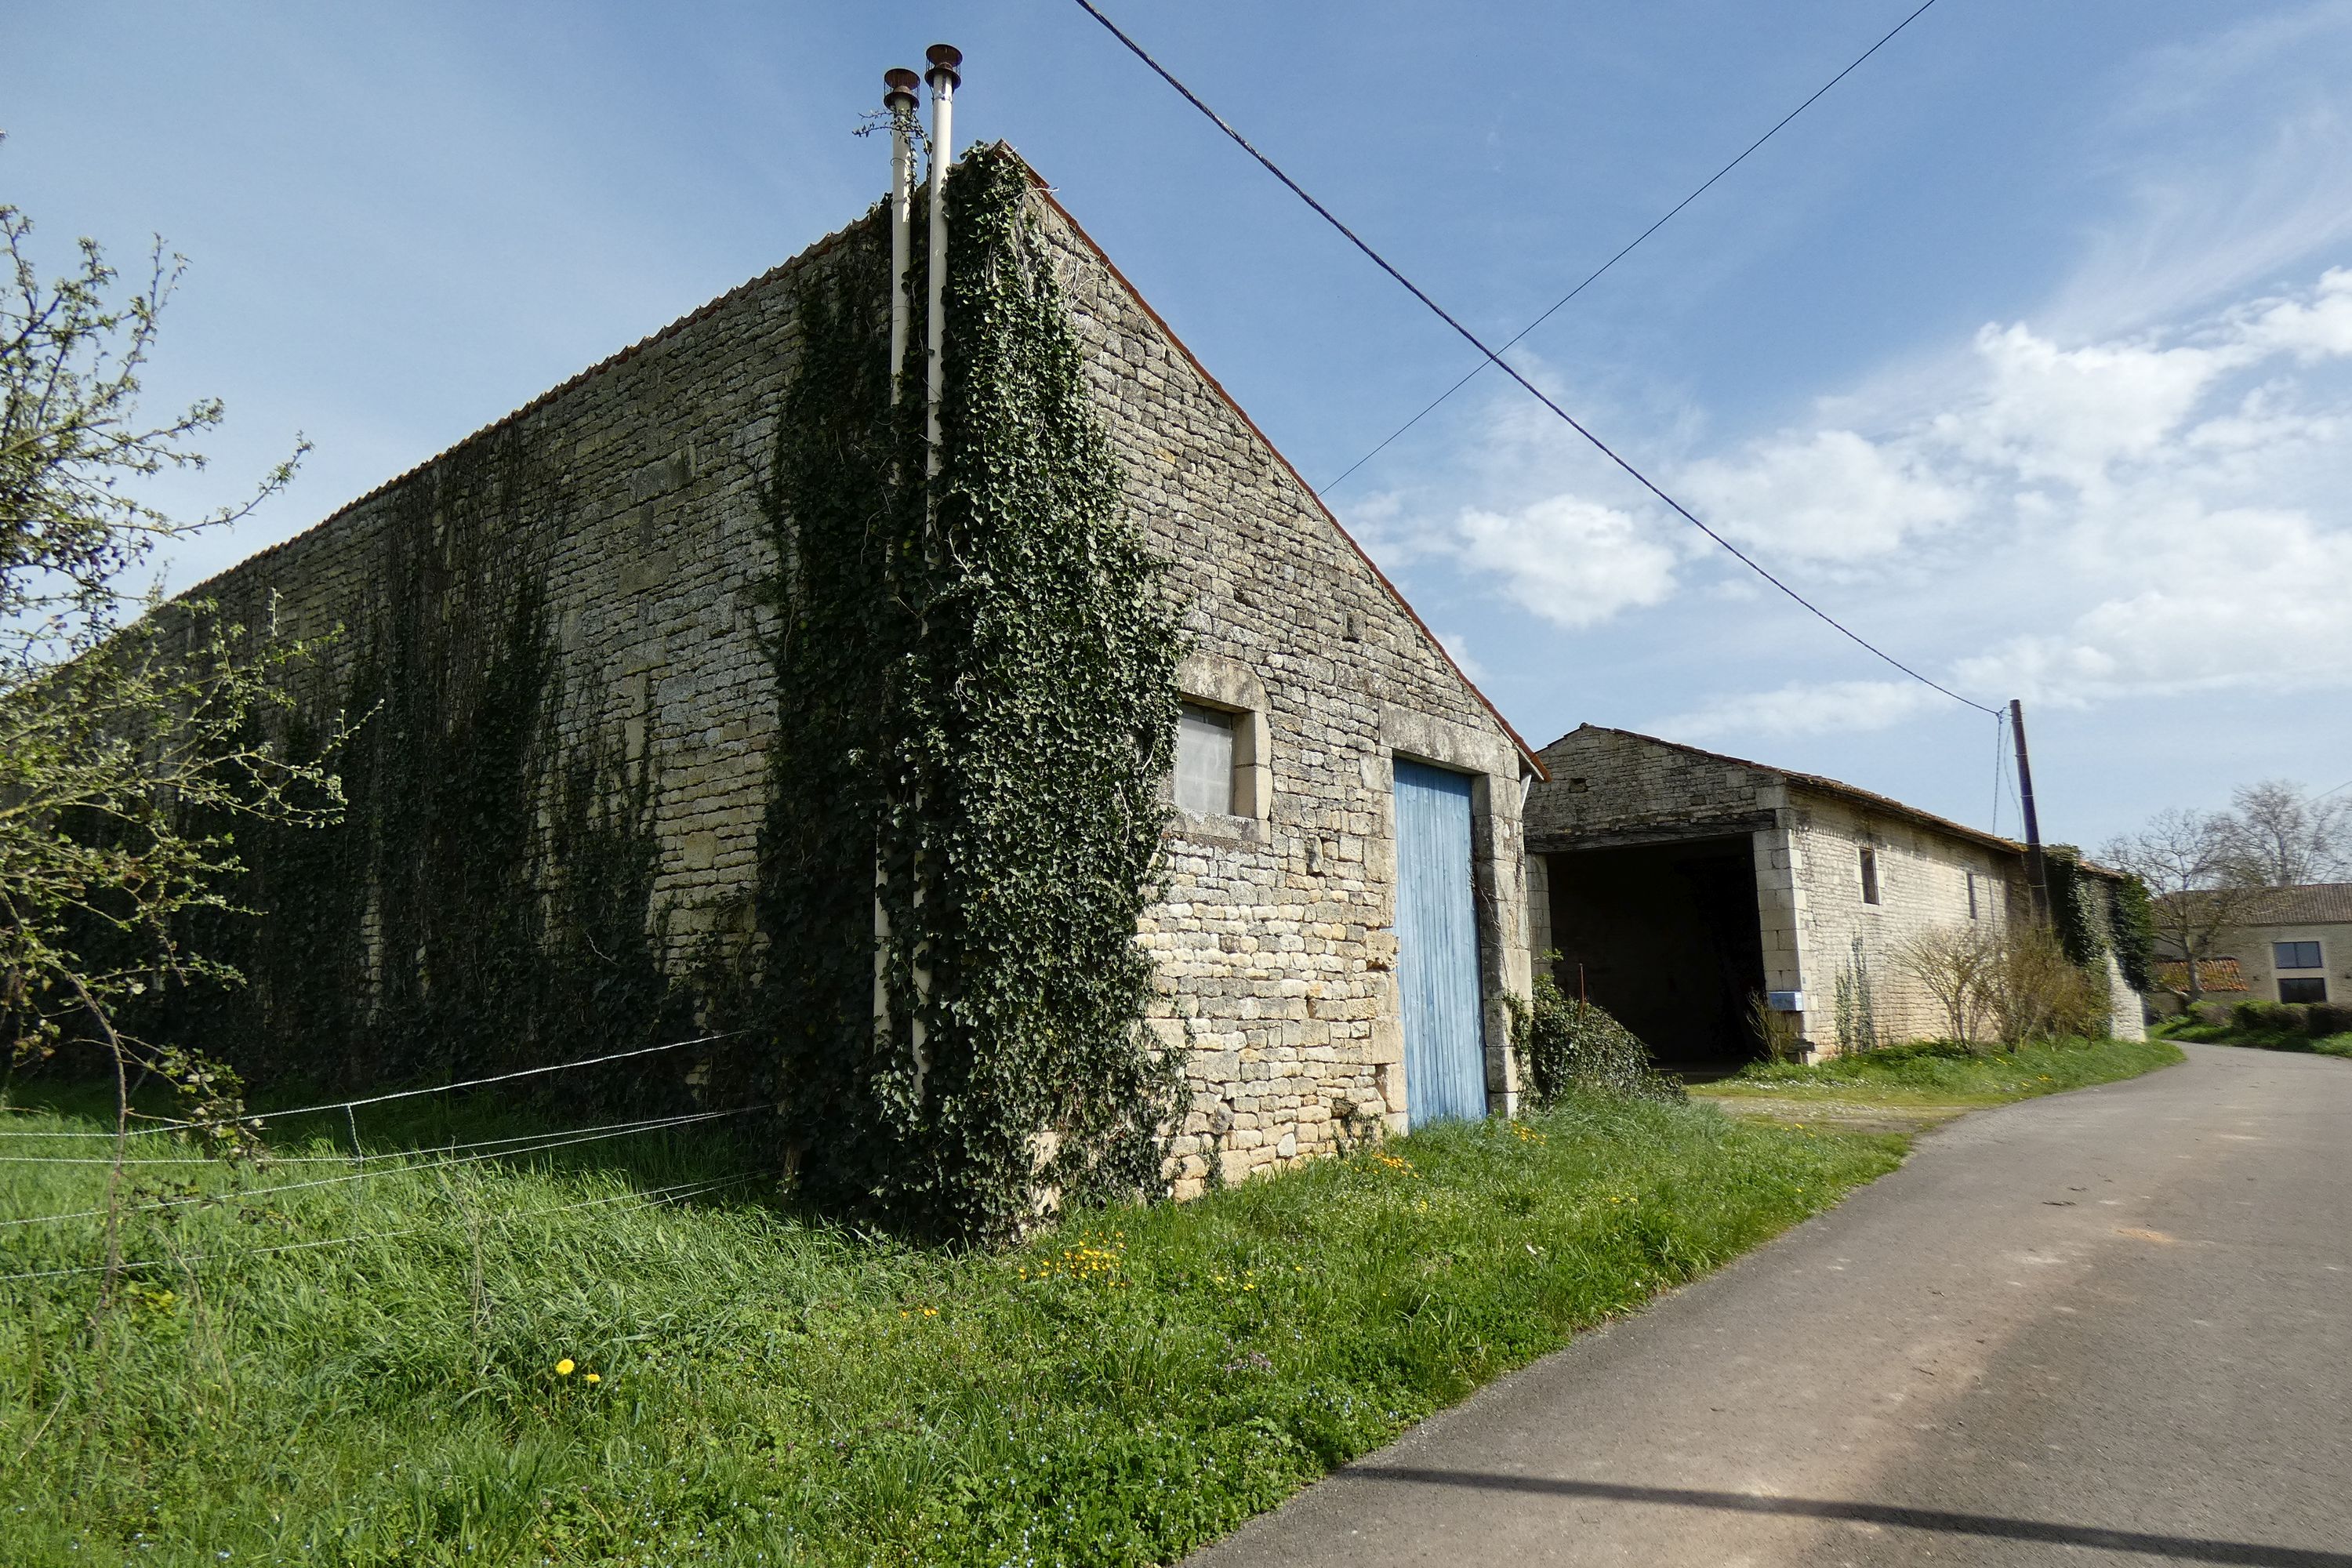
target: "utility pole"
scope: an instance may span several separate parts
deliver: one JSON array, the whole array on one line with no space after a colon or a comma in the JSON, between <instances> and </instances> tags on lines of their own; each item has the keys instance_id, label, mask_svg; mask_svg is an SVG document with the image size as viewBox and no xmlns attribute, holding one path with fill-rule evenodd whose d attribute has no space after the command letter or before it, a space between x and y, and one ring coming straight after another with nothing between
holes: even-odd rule
<instances>
[{"instance_id":1,"label":"utility pole","mask_svg":"<svg viewBox=\"0 0 2352 1568\"><path fill-rule=\"evenodd\" d=\"M2028 866L2032 908L2036 921L2047 924L2051 911L2045 859L2040 833L2032 777L2027 740L2021 701L2012 698L2010 708L2028 852Z\"/></svg>"}]
</instances>

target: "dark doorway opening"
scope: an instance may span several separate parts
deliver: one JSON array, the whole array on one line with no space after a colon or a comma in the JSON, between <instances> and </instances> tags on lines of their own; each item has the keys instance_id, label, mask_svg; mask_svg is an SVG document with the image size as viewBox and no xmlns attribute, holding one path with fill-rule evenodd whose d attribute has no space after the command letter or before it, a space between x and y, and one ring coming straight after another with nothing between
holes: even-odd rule
<instances>
[{"instance_id":1,"label":"dark doorway opening","mask_svg":"<svg viewBox=\"0 0 2352 1568\"><path fill-rule=\"evenodd\" d=\"M1766 987L1751 842L1743 836L1658 845L1552 853L1549 856L1553 945L1561 954L1554 977L1571 998L1581 989L1648 1044L1656 1066L1699 1077L1734 1071L1760 1053L1746 1016L1749 997Z\"/></svg>"}]
</instances>

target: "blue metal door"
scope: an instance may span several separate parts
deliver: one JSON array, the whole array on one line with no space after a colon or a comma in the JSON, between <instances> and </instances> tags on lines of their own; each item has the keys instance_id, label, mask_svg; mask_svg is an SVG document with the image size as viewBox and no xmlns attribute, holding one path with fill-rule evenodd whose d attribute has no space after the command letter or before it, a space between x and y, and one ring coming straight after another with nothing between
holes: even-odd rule
<instances>
[{"instance_id":1,"label":"blue metal door","mask_svg":"<svg viewBox=\"0 0 2352 1568\"><path fill-rule=\"evenodd\" d=\"M1394 763L1396 842L1398 970L1402 994L1408 1123L1413 1127L1445 1119L1481 1119L1487 1113L1472 858L1472 778L1400 758Z\"/></svg>"}]
</instances>

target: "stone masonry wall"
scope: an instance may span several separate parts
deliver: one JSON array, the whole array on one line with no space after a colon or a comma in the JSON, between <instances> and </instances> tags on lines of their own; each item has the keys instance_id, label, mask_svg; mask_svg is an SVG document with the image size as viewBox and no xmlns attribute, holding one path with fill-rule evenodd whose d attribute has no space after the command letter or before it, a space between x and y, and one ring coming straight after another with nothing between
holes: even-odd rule
<instances>
[{"instance_id":1,"label":"stone masonry wall","mask_svg":"<svg viewBox=\"0 0 2352 1568\"><path fill-rule=\"evenodd\" d=\"M1857 943L1870 973L1878 1031L1888 1041L1943 1037L1951 1031L1943 1013L1925 988L1898 961L1904 942L1936 927L1969 924L1969 875L1978 878L1976 921L2004 930L2012 917L2012 894L2023 895L2023 869L2016 858L1905 818L1859 808L1850 802L1797 787L1788 813L1790 862L1801 900L1796 925L1805 994L1804 1035L1818 1050L1833 1051L1838 1047L1833 1005L1837 976L1853 964ZM1875 853L1880 902L1865 903L1862 897L1861 852L1866 847Z\"/></svg>"},{"instance_id":2,"label":"stone masonry wall","mask_svg":"<svg viewBox=\"0 0 2352 1568\"><path fill-rule=\"evenodd\" d=\"M1226 1180L1324 1151L1350 1117L1402 1127L1402 1037L1395 973L1391 758L1400 752L1477 774L1477 866L1492 1100L1507 1110L1515 1087L1501 995L1527 990L1525 889L1517 741L1293 473L1041 187L1035 208L1043 242L1063 275L1130 500L1189 609L1204 699L1261 693L1269 788L1250 818L1181 819L1171 834L1168 898L1142 924L1163 988L1154 1024L1171 1044L1189 1040L1194 1096L1181 1145L1180 1191L1197 1191L1215 1157ZM383 603L385 531L397 506L432 506L452 466L498 442L529 452L546 485L506 543L541 564L561 660L561 746L614 731L654 765L658 904L669 909L672 963L706 932L746 936L774 706L760 589L775 569L759 510L781 404L802 342L793 295L843 237L838 235L549 393L483 433L198 589L243 619L271 613L296 636L364 626ZM322 679L340 682L356 649L347 638Z\"/></svg>"},{"instance_id":3,"label":"stone masonry wall","mask_svg":"<svg viewBox=\"0 0 2352 1568\"><path fill-rule=\"evenodd\" d=\"M1058 257L1132 502L1173 567L1198 651L1186 671L1187 694L1245 710L1263 701L1271 795L1248 816L1180 816L1171 841L1169 900L1144 924L1166 998L1155 1024L1171 1042L1191 1037L1194 1096L1179 1184L1190 1193L1218 1157L1226 1181L1328 1150L1350 1115L1404 1128L1402 1021L1395 971L1392 757L1399 752L1475 774L1475 853L1486 985L1490 1104L1507 1110L1515 1089L1502 994L1527 992L1525 858L1518 831L1521 762L1513 737L1298 479L1066 216L1047 208L1044 233Z\"/></svg>"}]
</instances>

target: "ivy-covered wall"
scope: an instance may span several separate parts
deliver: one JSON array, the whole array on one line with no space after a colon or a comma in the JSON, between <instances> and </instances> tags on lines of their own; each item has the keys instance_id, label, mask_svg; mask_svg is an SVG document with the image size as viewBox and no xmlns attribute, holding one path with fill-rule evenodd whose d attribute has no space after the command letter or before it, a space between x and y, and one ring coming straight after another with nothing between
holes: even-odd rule
<instances>
[{"instance_id":1,"label":"ivy-covered wall","mask_svg":"<svg viewBox=\"0 0 2352 1568\"><path fill-rule=\"evenodd\" d=\"M753 1059L716 1065L787 1108L782 1137L814 1190L950 1235L1000 1231L1041 1196L1171 1180L1179 1193L1327 1149L1343 1121L1402 1117L1389 763L1400 752L1460 768L1478 779L1477 876L1495 1105L1515 1090L1501 994L1526 990L1517 742L1307 489L1013 154L983 149L954 174L948 464L927 489L911 419L891 419L880 346L884 237L876 213L199 591L306 636L345 626L313 703L366 718L346 768L355 809L340 833L256 847L253 994L221 1004L216 1034L269 1039L270 1063L355 1083L625 1048L716 1023L744 1026ZM1253 817L1200 821L1170 811L1161 793L1178 693L1255 708L1269 788ZM699 1051L617 1089L677 1095ZM878 1035L873 961L877 892L888 930Z\"/></svg>"}]
</instances>

